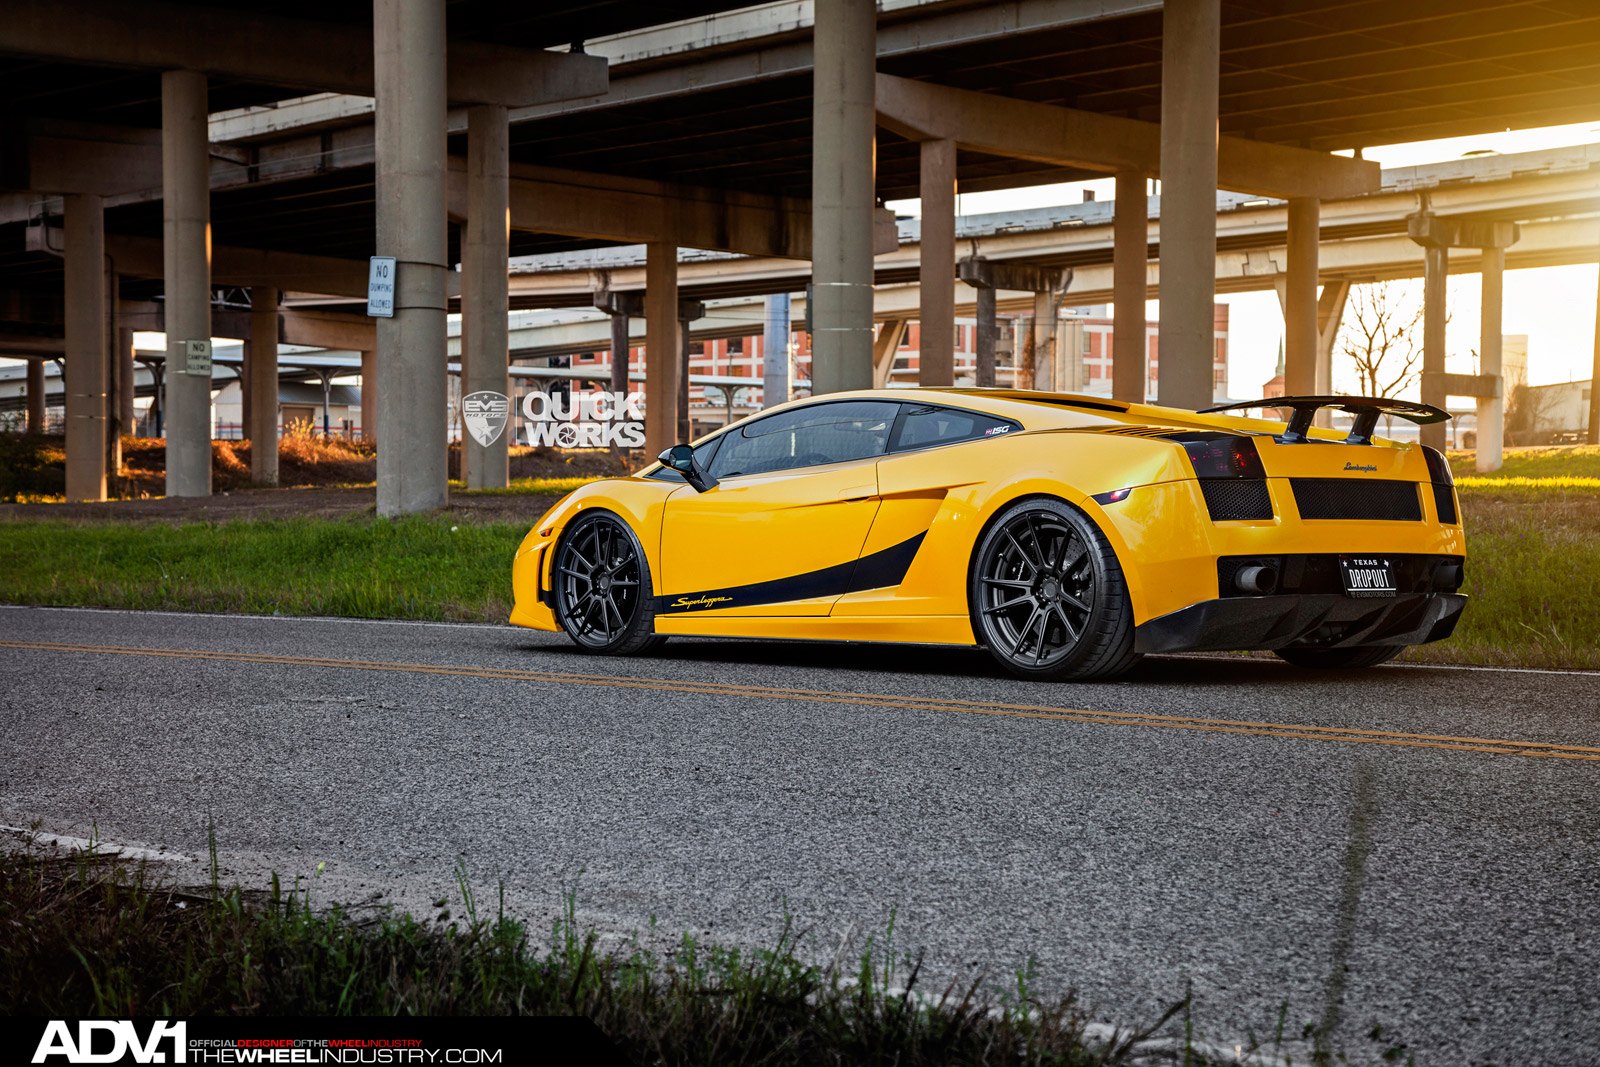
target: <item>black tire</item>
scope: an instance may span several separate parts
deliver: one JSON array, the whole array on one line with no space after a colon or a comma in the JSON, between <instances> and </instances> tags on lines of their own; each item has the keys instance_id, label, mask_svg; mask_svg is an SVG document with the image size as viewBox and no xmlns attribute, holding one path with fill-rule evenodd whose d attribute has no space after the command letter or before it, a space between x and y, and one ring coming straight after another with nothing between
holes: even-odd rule
<instances>
[{"instance_id":1,"label":"black tire","mask_svg":"<svg viewBox=\"0 0 1600 1067\"><path fill-rule=\"evenodd\" d=\"M1342 648L1287 647L1274 650L1276 655L1294 666L1310 669L1354 669L1372 667L1391 660L1408 646L1402 645L1379 645Z\"/></svg>"},{"instance_id":2,"label":"black tire","mask_svg":"<svg viewBox=\"0 0 1600 1067\"><path fill-rule=\"evenodd\" d=\"M1020 501L1001 512L980 537L972 561L969 594L974 634L1004 668L1025 679L1082 680L1111 677L1126 671L1141 658L1134 650L1133 614L1123 572L1110 544L1089 517L1062 501L1040 497Z\"/></svg>"},{"instance_id":3,"label":"black tire","mask_svg":"<svg viewBox=\"0 0 1600 1067\"><path fill-rule=\"evenodd\" d=\"M648 564L637 538L623 520L609 511L595 510L582 515L563 534L556 550L553 571L553 606L557 622L580 649L598 654L633 655L652 650L666 640L654 632L654 595Z\"/></svg>"}]
</instances>

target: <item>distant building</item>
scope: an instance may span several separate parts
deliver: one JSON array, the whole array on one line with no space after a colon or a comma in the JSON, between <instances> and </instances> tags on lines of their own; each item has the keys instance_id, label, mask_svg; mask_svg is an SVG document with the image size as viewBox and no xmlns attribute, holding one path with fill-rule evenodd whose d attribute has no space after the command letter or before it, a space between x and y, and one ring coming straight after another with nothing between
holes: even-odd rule
<instances>
[{"instance_id":1,"label":"distant building","mask_svg":"<svg viewBox=\"0 0 1600 1067\"><path fill-rule=\"evenodd\" d=\"M730 387L693 385L690 390L691 415L697 435L762 408L763 335L759 334L693 341L690 348L690 373L748 378L751 385ZM1059 390L1110 396L1112 389L1112 322L1104 307L1063 309L1056 333L1056 383ZM998 323L996 382L1003 387L1014 383L1013 355L1024 349L1032 318L1002 316ZM916 384L920 363L920 323L908 323L895 355L891 379L892 384ZM958 384L971 384L975 373L977 329L976 318L959 318L955 330L955 379ZM1229 308L1218 303L1215 316L1214 397L1227 400L1229 344ZM796 329L790 338L790 377L796 396L808 393L811 373L810 336ZM1146 325L1146 399L1155 399L1159 361L1158 326L1152 321ZM575 354L566 365L592 371L610 368L608 350ZM629 358L635 372L644 366L644 348L634 347Z\"/></svg>"},{"instance_id":2,"label":"distant building","mask_svg":"<svg viewBox=\"0 0 1600 1067\"><path fill-rule=\"evenodd\" d=\"M1531 445L1577 443L1587 440L1593 380L1585 380L1534 386L1521 385L1510 390L1506 424L1508 443L1515 445Z\"/></svg>"},{"instance_id":3,"label":"distant building","mask_svg":"<svg viewBox=\"0 0 1600 1067\"><path fill-rule=\"evenodd\" d=\"M317 434L324 430L323 412L324 394L321 384L285 382L279 386L279 419L280 433L289 431L298 424L308 425ZM353 437L362 435L362 423L359 388L345 385L331 385L328 395L328 431L334 436ZM236 379L217 391L212 405L213 437L222 440L244 438L240 383Z\"/></svg>"},{"instance_id":4,"label":"distant building","mask_svg":"<svg viewBox=\"0 0 1600 1067\"><path fill-rule=\"evenodd\" d=\"M1286 377L1286 360L1284 344L1281 338L1278 345L1276 365L1274 376L1263 384L1261 394L1262 398L1287 396Z\"/></svg>"}]
</instances>

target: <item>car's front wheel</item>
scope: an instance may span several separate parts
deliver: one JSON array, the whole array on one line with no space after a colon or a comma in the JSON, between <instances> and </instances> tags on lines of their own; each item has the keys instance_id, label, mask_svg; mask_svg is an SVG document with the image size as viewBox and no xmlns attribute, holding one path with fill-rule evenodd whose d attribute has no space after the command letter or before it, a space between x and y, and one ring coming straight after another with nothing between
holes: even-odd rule
<instances>
[{"instance_id":1,"label":"car's front wheel","mask_svg":"<svg viewBox=\"0 0 1600 1067\"><path fill-rule=\"evenodd\" d=\"M580 648L597 653L625 655L647 651L666 640L654 632L653 592L648 563L636 538L626 524L612 513L597 510L580 517L566 530L558 545L553 572L554 610L558 624Z\"/></svg>"},{"instance_id":2,"label":"car's front wheel","mask_svg":"<svg viewBox=\"0 0 1600 1067\"><path fill-rule=\"evenodd\" d=\"M1134 650L1133 614L1122 569L1109 542L1089 518L1060 500L1036 498L1020 501L999 514L980 538L973 561L970 596L975 634L1001 664L1019 676L1055 680L1083 680L1113 676L1130 668L1141 658Z\"/></svg>"},{"instance_id":3,"label":"car's front wheel","mask_svg":"<svg viewBox=\"0 0 1600 1067\"><path fill-rule=\"evenodd\" d=\"M1351 669L1371 667L1391 660L1407 647L1403 645L1380 645L1360 647L1340 648L1287 647L1275 650L1276 655L1294 666L1311 669Z\"/></svg>"}]
</instances>

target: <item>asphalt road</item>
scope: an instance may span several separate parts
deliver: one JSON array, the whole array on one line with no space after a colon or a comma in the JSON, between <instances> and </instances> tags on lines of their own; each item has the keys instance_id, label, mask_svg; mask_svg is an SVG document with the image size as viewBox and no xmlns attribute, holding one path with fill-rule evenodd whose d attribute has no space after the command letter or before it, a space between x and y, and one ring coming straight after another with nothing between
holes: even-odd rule
<instances>
[{"instance_id":1,"label":"asphalt road","mask_svg":"<svg viewBox=\"0 0 1600 1067\"><path fill-rule=\"evenodd\" d=\"M543 918L575 884L582 918L608 931L696 931L732 943L768 943L788 908L819 955L884 928L894 908L896 944L924 952L932 972L1008 974L1031 957L1043 988L1077 987L1100 1019L1144 1021L1192 987L1198 1032L1224 1042L1327 1022L1353 1062L1376 1060L1372 1026L1408 1045L1421 1064L1600 1064L1600 675L1387 666L1347 677L1241 658L1155 658L1115 685L1032 685L998 675L981 653L921 648L675 641L654 658L622 660L580 656L564 639L501 627L0 608L0 822L165 848L204 859L207 818L215 820L222 864L249 884L323 870L317 893L351 900L372 892L417 907L450 888L458 859L481 887L503 883L513 908Z\"/></svg>"}]
</instances>

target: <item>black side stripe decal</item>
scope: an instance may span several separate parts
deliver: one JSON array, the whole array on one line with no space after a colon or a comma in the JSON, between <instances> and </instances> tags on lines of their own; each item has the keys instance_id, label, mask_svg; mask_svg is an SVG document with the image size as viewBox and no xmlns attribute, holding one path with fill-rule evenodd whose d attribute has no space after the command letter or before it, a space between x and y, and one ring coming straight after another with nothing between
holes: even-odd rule
<instances>
[{"instance_id":1,"label":"black side stripe decal","mask_svg":"<svg viewBox=\"0 0 1600 1067\"><path fill-rule=\"evenodd\" d=\"M848 562L797 575L746 585L655 598L655 610L658 615L685 613L703 610L773 604L894 586L902 582L925 536L924 532L890 547Z\"/></svg>"}]
</instances>

